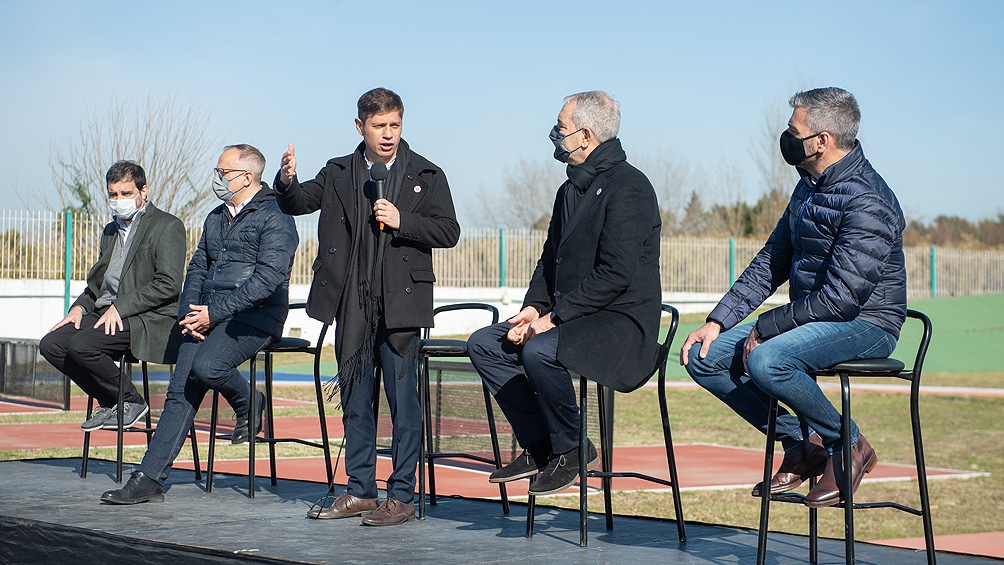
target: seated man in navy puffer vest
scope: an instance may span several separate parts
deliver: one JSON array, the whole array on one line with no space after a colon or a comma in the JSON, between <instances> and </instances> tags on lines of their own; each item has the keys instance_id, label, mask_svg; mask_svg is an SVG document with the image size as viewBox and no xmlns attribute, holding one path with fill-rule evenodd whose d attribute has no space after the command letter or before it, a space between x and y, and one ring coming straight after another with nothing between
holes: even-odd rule
<instances>
[{"instance_id":1,"label":"seated man in navy puffer vest","mask_svg":"<svg viewBox=\"0 0 1004 565\"><path fill-rule=\"evenodd\" d=\"M266 163L263 155L254 147L242 144L227 147L219 159L213 182L213 191L224 203L210 212L204 223L202 236L189 265L180 300L179 321L184 337L169 387L163 412L142 463L122 489L105 492L100 499L113 505L163 501L163 484L186 439L195 414L208 390L218 390L238 415L232 443L248 442L248 418L253 416L256 433L260 430L264 397L257 391L256 412L251 414L251 386L237 368L281 335L288 311L288 288L293 257L299 241L293 220L279 210L273 191L260 179Z\"/></svg>"},{"instance_id":2,"label":"seated man in navy puffer vest","mask_svg":"<svg viewBox=\"0 0 1004 565\"><path fill-rule=\"evenodd\" d=\"M813 476L823 475L804 501L810 507L832 506L844 498L841 416L808 373L848 360L887 357L894 350L906 313L906 278L902 240L905 218L895 195L866 159L856 137L861 113L851 93L834 87L797 93L788 101L794 111L779 141L782 156L801 176L784 213L765 245L707 318L707 323L689 335L681 351L681 361L695 380L762 432L767 432L768 403L773 396L795 413L780 410L775 432L785 451L781 467L769 483L771 494L791 491ZM853 422L850 427L852 488L856 490L862 478L878 462L875 452ZM738 325L785 281L789 282L789 303L760 314L752 324ZM760 496L761 484L753 488L753 496Z\"/></svg>"}]
</instances>

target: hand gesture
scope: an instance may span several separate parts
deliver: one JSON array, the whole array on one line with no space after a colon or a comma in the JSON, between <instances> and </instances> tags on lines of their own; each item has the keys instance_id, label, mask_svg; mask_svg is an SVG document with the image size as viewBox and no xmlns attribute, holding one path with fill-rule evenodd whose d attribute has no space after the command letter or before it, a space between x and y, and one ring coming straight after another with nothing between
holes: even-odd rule
<instances>
[{"instance_id":1,"label":"hand gesture","mask_svg":"<svg viewBox=\"0 0 1004 565\"><path fill-rule=\"evenodd\" d=\"M280 174L280 181L285 185L289 185L295 175L296 167L295 149L293 144L289 142L287 151L283 154L281 163Z\"/></svg>"},{"instance_id":2,"label":"hand gesture","mask_svg":"<svg viewBox=\"0 0 1004 565\"><path fill-rule=\"evenodd\" d=\"M98 320L93 327L96 329L104 325L104 335L115 335L116 331L121 331L123 328L123 322L114 305L111 305Z\"/></svg>"},{"instance_id":3,"label":"hand gesture","mask_svg":"<svg viewBox=\"0 0 1004 565\"><path fill-rule=\"evenodd\" d=\"M72 323L76 329L80 330L80 324L83 314L83 308L79 306L73 306L62 320L47 331L51 332L69 323Z\"/></svg>"},{"instance_id":4,"label":"hand gesture","mask_svg":"<svg viewBox=\"0 0 1004 565\"><path fill-rule=\"evenodd\" d=\"M705 358L708 353L711 344L719 335L722 328L717 322L708 322L688 335L687 339L681 350L680 364L686 366L689 362L689 353L693 345L698 342L702 343L699 355L701 359Z\"/></svg>"},{"instance_id":5,"label":"hand gesture","mask_svg":"<svg viewBox=\"0 0 1004 565\"><path fill-rule=\"evenodd\" d=\"M517 345L522 345L530 338L526 334L530 324L539 317L537 310L531 306L527 306L521 310L518 314L509 319L508 323L512 326L507 333L507 339L511 342Z\"/></svg>"}]
</instances>

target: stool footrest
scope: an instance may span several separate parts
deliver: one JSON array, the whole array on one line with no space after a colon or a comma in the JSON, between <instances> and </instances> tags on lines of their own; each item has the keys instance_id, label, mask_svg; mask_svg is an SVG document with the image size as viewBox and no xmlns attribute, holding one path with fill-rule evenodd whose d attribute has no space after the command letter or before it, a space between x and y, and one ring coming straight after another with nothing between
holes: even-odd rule
<instances>
[{"instance_id":1,"label":"stool footrest","mask_svg":"<svg viewBox=\"0 0 1004 565\"><path fill-rule=\"evenodd\" d=\"M495 459L464 452L426 452L426 459L431 460L442 458L461 458L473 460L494 465Z\"/></svg>"},{"instance_id":2,"label":"stool footrest","mask_svg":"<svg viewBox=\"0 0 1004 565\"><path fill-rule=\"evenodd\" d=\"M642 480L663 485L669 487L675 486L672 481L653 476L635 472L610 472L593 470L588 472L588 477L593 478L630 478Z\"/></svg>"}]
</instances>

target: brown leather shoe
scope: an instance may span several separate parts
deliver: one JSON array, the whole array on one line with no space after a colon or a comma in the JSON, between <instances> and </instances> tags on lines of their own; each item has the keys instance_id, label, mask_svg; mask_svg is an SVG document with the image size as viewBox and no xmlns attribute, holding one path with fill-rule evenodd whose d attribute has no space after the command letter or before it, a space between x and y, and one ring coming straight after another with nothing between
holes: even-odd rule
<instances>
[{"instance_id":1,"label":"brown leather shoe","mask_svg":"<svg viewBox=\"0 0 1004 565\"><path fill-rule=\"evenodd\" d=\"M315 509L308 512L307 517L317 519L334 519L358 516L365 512L373 512L377 507L377 499L369 499L359 498L347 493L337 497L329 508L319 509Z\"/></svg>"},{"instance_id":2,"label":"brown leather shoe","mask_svg":"<svg viewBox=\"0 0 1004 565\"><path fill-rule=\"evenodd\" d=\"M415 508L413 503L402 502L394 499L388 498L372 513L362 519L362 524L372 526L385 526L402 524L415 518Z\"/></svg>"},{"instance_id":3,"label":"brown leather shoe","mask_svg":"<svg viewBox=\"0 0 1004 565\"><path fill-rule=\"evenodd\" d=\"M811 478L823 474L829 456L826 450L814 441L803 441L800 445L785 452L782 463L770 482L770 491L772 495L780 494L791 491L797 488L805 481ZM761 497L762 482L754 486L751 493L753 497ZM814 434L810 437L818 442L818 436Z\"/></svg>"},{"instance_id":4,"label":"brown leather shoe","mask_svg":"<svg viewBox=\"0 0 1004 565\"><path fill-rule=\"evenodd\" d=\"M843 487L844 481L842 458L842 451L830 456L822 477L806 497L804 502L806 506L815 508L831 506L836 504L844 499ZM856 492L863 476L874 468L878 460L875 452L862 434L851 450L852 492Z\"/></svg>"}]
</instances>

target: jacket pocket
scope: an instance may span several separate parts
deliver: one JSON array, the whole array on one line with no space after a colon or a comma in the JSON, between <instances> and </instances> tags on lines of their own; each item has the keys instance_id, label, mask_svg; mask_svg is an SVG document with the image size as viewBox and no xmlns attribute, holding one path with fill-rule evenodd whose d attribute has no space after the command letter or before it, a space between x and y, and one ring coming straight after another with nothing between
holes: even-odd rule
<instances>
[{"instance_id":1,"label":"jacket pocket","mask_svg":"<svg viewBox=\"0 0 1004 565\"><path fill-rule=\"evenodd\" d=\"M315 258L311 266L311 270L316 273L321 267L323 263L323 261L319 258Z\"/></svg>"},{"instance_id":2,"label":"jacket pocket","mask_svg":"<svg viewBox=\"0 0 1004 565\"><path fill-rule=\"evenodd\" d=\"M410 270L411 276L413 282L421 282L434 283L436 280L436 276L432 270Z\"/></svg>"}]
</instances>

